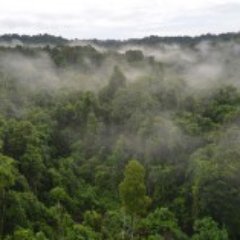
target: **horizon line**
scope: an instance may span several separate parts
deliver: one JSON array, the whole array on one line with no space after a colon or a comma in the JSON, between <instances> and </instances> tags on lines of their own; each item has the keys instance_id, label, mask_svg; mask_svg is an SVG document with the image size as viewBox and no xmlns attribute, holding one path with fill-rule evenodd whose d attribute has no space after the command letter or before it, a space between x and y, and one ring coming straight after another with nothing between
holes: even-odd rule
<instances>
[{"instance_id":1,"label":"horizon line","mask_svg":"<svg viewBox=\"0 0 240 240\"><path fill-rule=\"evenodd\" d=\"M77 37L73 38L69 38L61 35L53 34L48 32L42 33L40 32L36 34L17 33L15 32L7 33L0 34L0 38L4 37L5 36L9 36L18 35L22 37L23 36L34 37L47 35L52 37L61 38L65 40L72 41L80 40L81 41L89 41L93 40L102 41L123 41L121 42L132 40L139 40L152 37L165 38L190 38L195 39L193 38L198 38L206 36L211 36L218 37L224 35L235 35L240 34L240 30L238 31L221 32L217 33L209 32L193 35L188 34L170 35L164 35L154 34L146 35L142 37L131 37L122 39L118 38L96 38L98 37L90 38L81 38Z\"/></svg>"}]
</instances>

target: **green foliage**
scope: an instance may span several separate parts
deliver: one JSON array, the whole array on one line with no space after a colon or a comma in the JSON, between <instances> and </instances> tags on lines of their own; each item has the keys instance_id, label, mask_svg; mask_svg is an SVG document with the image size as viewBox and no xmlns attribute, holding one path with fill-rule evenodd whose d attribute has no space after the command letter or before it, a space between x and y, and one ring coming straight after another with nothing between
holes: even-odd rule
<instances>
[{"instance_id":1,"label":"green foliage","mask_svg":"<svg viewBox=\"0 0 240 240\"><path fill-rule=\"evenodd\" d=\"M50 195L53 200L60 203L61 201L61 203L68 200L69 198L69 197L65 191L64 188L60 187L56 186L58 187L56 187L50 191Z\"/></svg>"},{"instance_id":2,"label":"green foliage","mask_svg":"<svg viewBox=\"0 0 240 240\"><path fill-rule=\"evenodd\" d=\"M122 239L123 232L122 228L124 224L124 220L128 222L130 220L126 218L123 219L122 213L118 210L114 210L116 211L107 211L102 221L102 228L103 238L108 239L112 239L110 240L117 239Z\"/></svg>"},{"instance_id":3,"label":"green foliage","mask_svg":"<svg viewBox=\"0 0 240 240\"><path fill-rule=\"evenodd\" d=\"M118 91L120 89L124 88L126 85L126 78L118 66L115 66L113 70L113 72L111 76L108 84L100 93L100 98L104 101L110 101Z\"/></svg>"},{"instance_id":4,"label":"green foliage","mask_svg":"<svg viewBox=\"0 0 240 240\"><path fill-rule=\"evenodd\" d=\"M139 162L135 160L132 160L127 164L124 175L124 179L119 186L119 191L123 206L126 212L134 216L143 214L146 210L150 203L150 199L146 194L146 187L144 181L145 176L145 172L144 168Z\"/></svg>"},{"instance_id":5,"label":"green foliage","mask_svg":"<svg viewBox=\"0 0 240 240\"><path fill-rule=\"evenodd\" d=\"M72 240L98 240L100 239L99 235L94 232L91 228L78 224L74 225L73 225L72 229L69 232L67 236L67 239Z\"/></svg>"},{"instance_id":6,"label":"green foliage","mask_svg":"<svg viewBox=\"0 0 240 240\"><path fill-rule=\"evenodd\" d=\"M192 157L189 170L190 177L192 178L193 210L194 217L210 215L219 220L231 229L232 234L236 234L239 222L238 215L239 214L237 206L239 203L239 188L238 184L239 178L238 172L239 166L239 139L238 135L239 129L235 127L229 129L219 138L217 143L208 146L195 152ZM231 143L231 151L225 147L226 142ZM227 217L231 215L231 219Z\"/></svg>"},{"instance_id":7,"label":"green foliage","mask_svg":"<svg viewBox=\"0 0 240 240\"><path fill-rule=\"evenodd\" d=\"M2 155L0 155L0 192L14 184L15 179L17 174L16 169L14 165L14 160L9 157Z\"/></svg>"},{"instance_id":8,"label":"green foliage","mask_svg":"<svg viewBox=\"0 0 240 240\"><path fill-rule=\"evenodd\" d=\"M227 240L229 239L228 234L225 228L220 229L218 225L212 218L208 217L206 217L200 220L196 220L196 221L194 224L194 229L196 233L196 234L193 235L192 239L195 240Z\"/></svg>"},{"instance_id":9,"label":"green foliage","mask_svg":"<svg viewBox=\"0 0 240 240\"><path fill-rule=\"evenodd\" d=\"M101 224L102 218L101 220L101 215L95 211L86 211L84 214L84 223L83 221L84 225L85 225L89 226L97 232L99 232L101 229Z\"/></svg>"},{"instance_id":10,"label":"green foliage","mask_svg":"<svg viewBox=\"0 0 240 240\"><path fill-rule=\"evenodd\" d=\"M161 235L163 239L173 238L171 239L179 239L184 240L182 239L187 239L187 237L181 230L173 213L166 208L156 208L154 212L150 213L145 219L143 219L139 226L140 230L138 230L146 234L147 232L148 239L156 239L160 238Z\"/></svg>"},{"instance_id":11,"label":"green foliage","mask_svg":"<svg viewBox=\"0 0 240 240\"><path fill-rule=\"evenodd\" d=\"M143 53L139 50L128 50L127 52L126 50L126 54L125 52L128 61L131 62L133 62L142 61L144 57Z\"/></svg>"},{"instance_id":12,"label":"green foliage","mask_svg":"<svg viewBox=\"0 0 240 240\"><path fill-rule=\"evenodd\" d=\"M94 240L147 239L152 240L187 239L236 240L240 238L240 179L239 175L240 163L240 94L237 80L239 61L234 42L239 35L219 36L220 42L214 40L217 36L204 36L197 38L160 38L153 36L141 40L131 39L129 43L153 45L161 42L170 43L181 42L178 47L167 45L157 47L163 54L161 60L156 56L144 57L145 51L130 50L123 54L117 52L126 42L105 41L92 40L94 43L113 47L101 52L91 46L77 46L63 45L66 40L45 35L32 37L13 35L2 36L4 40L18 39L26 43L39 43L45 41L54 45L41 48L17 47L10 48L0 47L0 207L0 238L6 240L31 239L36 240ZM205 71L205 65L210 64L211 72L215 72L211 64L220 60L225 67L220 77L213 77ZM207 46L219 56L216 61L213 53L209 60L205 45L198 44L203 39L213 39ZM223 43L231 38L232 43ZM180 49L184 45L184 54Z\"/></svg>"},{"instance_id":13,"label":"green foliage","mask_svg":"<svg viewBox=\"0 0 240 240\"><path fill-rule=\"evenodd\" d=\"M35 234L34 234L32 230L30 229L28 229L20 228L15 231L14 232L13 236L11 237L6 237L5 240L48 240L44 234L45 233L39 232Z\"/></svg>"}]
</instances>

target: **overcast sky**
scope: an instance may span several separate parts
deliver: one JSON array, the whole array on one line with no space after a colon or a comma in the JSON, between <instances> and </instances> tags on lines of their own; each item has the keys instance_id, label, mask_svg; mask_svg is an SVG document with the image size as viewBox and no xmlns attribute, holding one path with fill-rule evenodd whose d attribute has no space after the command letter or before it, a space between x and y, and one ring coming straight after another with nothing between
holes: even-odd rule
<instances>
[{"instance_id":1,"label":"overcast sky","mask_svg":"<svg viewBox=\"0 0 240 240\"><path fill-rule=\"evenodd\" d=\"M240 0L234 0L230 1L226 0L0 0L0 34L9 33L31 34L46 33L63 36L69 38L78 38L82 39L91 38L97 38L104 39L108 38L115 39L122 39L152 35L168 36L177 35L198 35L204 33L216 33L236 31L240 31Z\"/></svg>"}]
</instances>

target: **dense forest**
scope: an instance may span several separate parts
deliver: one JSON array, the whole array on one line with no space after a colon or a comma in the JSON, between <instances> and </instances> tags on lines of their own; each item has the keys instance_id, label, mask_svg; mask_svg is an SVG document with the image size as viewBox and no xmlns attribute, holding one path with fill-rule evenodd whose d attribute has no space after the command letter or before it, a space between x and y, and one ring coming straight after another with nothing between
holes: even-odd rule
<instances>
[{"instance_id":1,"label":"dense forest","mask_svg":"<svg viewBox=\"0 0 240 240\"><path fill-rule=\"evenodd\" d=\"M240 68L240 34L223 34L218 36L208 35L195 38L185 37L167 38L153 37L125 41L69 40L48 35L33 36L5 35L0 38L0 222L0 240L118 240L122 239L171 240L240 240Z\"/></svg>"}]
</instances>

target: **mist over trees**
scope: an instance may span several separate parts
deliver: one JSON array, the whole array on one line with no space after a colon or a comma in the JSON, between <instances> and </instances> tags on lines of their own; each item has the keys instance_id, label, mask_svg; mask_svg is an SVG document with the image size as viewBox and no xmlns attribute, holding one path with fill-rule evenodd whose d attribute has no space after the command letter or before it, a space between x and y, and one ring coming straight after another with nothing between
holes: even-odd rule
<instances>
[{"instance_id":1,"label":"mist over trees","mask_svg":"<svg viewBox=\"0 0 240 240\"><path fill-rule=\"evenodd\" d=\"M187 37L164 38L151 36L147 38L122 41L78 40L69 40L48 35L31 36L3 35L0 39L0 239L7 240L96 240L140 239L153 240L162 239L191 240L236 240L240 238L240 174L240 69L240 35L236 34L209 35L193 38Z\"/></svg>"}]
</instances>

